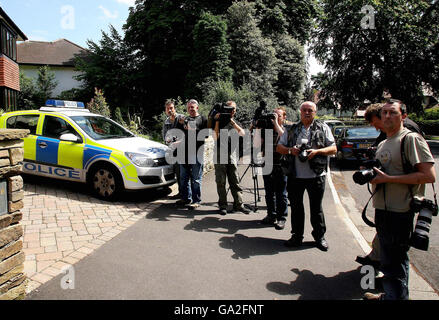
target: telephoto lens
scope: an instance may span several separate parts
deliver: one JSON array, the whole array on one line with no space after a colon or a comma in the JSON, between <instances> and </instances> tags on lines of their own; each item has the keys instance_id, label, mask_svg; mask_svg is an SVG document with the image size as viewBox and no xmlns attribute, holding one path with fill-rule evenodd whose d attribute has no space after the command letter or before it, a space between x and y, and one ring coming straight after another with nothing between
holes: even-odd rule
<instances>
[{"instance_id":1,"label":"telephoto lens","mask_svg":"<svg viewBox=\"0 0 439 320\"><path fill-rule=\"evenodd\" d=\"M420 250L427 251L429 244L429 233L431 226L432 216L437 214L438 207L430 200L425 199L421 200L414 198L412 202L412 208L415 212L419 211L419 213L416 224L415 229L410 240L410 246Z\"/></svg>"}]
</instances>

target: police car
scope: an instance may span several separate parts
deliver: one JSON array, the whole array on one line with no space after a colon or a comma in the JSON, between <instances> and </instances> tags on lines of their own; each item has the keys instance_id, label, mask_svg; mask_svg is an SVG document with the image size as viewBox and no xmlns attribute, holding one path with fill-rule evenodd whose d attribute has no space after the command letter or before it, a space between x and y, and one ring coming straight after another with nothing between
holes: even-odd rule
<instances>
[{"instance_id":1,"label":"police car","mask_svg":"<svg viewBox=\"0 0 439 320\"><path fill-rule=\"evenodd\" d=\"M173 166L168 164L164 158L168 147L162 144L139 137L112 120L103 116L92 113L80 102L53 100L48 100L45 107L35 110L18 111L5 113L0 117L0 128L23 129L30 129L30 134L24 139L24 151L23 172L36 175L87 183L100 199L111 200L124 189L144 189L160 187L171 185L176 182Z\"/></svg>"}]
</instances>

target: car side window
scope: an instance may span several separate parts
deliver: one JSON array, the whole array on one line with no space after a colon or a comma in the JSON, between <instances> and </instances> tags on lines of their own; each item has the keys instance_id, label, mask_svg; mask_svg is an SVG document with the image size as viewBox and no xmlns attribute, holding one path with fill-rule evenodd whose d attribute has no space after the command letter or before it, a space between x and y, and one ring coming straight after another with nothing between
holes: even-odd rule
<instances>
[{"instance_id":1,"label":"car side window","mask_svg":"<svg viewBox=\"0 0 439 320\"><path fill-rule=\"evenodd\" d=\"M30 130L30 134L31 134L35 135L36 133L37 126L39 117L39 115L17 115L19 116L14 116L10 117L7 119L6 128L13 129L26 129Z\"/></svg>"},{"instance_id":2,"label":"car side window","mask_svg":"<svg viewBox=\"0 0 439 320\"><path fill-rule=\"evenodd\" d=\"M52 138L59 139L61 135L68 133L71 133L78 136L77 132L74 129L70 124L63 119L58 117L52 116L46 116L44 120L43 131L43 136Z\"/></svg>"}]
</instances>

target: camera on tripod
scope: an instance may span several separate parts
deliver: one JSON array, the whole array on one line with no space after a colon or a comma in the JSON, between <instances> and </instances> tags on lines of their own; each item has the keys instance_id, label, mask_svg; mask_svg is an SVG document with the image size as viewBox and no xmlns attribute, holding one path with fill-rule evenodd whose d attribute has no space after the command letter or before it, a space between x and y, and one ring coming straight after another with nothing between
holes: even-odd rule
<instances>
[{"instance_id":1,"label":"camera on tripod","mask_svg":"<svg viewBox=\"0 0 439 320\"><path fill-rule=\"evenodd\" d=\"M236 109L232 106L229 106L225 104L220 103L216 103L209 113L208 118L208 128L214 128L215 126L216 121L219 121L219 125L221 129L222 128L226 126L230 121L232 117L233 110ZM220 114L219 119L215 119L215 118L217 114Z\"/></svg>"},{"instance_id":2,"label":"camera on tripod","mask_svg":"<svg viewBox=\"0 0 439 320\"><path fill-rule=\"evenodd\" d=\"M274 127L272 120L276 119L275 113L268 113L266 109L267 106L265 101L260 101L260 105L259 106L255 111L254 118L253 117L254 126L261 129L273 129Z\"/></svg>"},{"instance_id":3,"label":"camera on tripod","mask_svg":"<svg viewBox=\"0 0 439 320\"><path fill-rule=\"evenodd\" d=\"M353 174L353 178L354 182L360 185L364 185L364 184L368 183L375 178L377 174L373 168L374 167L378 168L379 170L383 170L382 166L379 160L375 159L377 160L367 160L362 163L362 167L363 166L367 168L357 171Z\"/></svg>"},{"instance_id":4,"label":"camera on tripod","mask_svg":"<svg viewBox=\"0 0 439 320\"><path fill-rule=\"evenodd\" d=\"M429 243L429 233L431 225L432 220L432 216L438 216L438 206L430 200L426 199L421 199L414 196L410 204L410 207L413 212L419 212L415 228L410 240L410 246L411 246L417 249L427 251Z\"/></svg>"}]
</instances>

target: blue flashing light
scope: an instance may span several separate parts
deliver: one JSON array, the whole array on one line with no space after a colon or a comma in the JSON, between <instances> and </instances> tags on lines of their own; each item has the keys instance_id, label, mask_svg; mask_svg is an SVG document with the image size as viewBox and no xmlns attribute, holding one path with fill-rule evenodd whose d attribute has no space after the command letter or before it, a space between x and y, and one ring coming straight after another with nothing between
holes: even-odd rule
<instances>
[{"instance_id":1,"label":"blue flashing light","mask_svg":"<svg viewBox=\"0 0 439 320\"><path fill-rule=\"evenodd\" d=\"M85 108L85 106L83 102L69 101L58 100L52 99L50 99L46 101L46 106L59 107L78 108Z\"/></svg>"}]
</instances>

